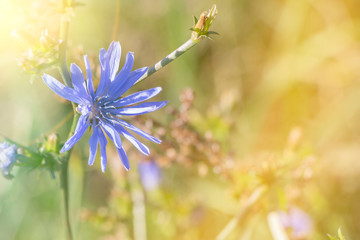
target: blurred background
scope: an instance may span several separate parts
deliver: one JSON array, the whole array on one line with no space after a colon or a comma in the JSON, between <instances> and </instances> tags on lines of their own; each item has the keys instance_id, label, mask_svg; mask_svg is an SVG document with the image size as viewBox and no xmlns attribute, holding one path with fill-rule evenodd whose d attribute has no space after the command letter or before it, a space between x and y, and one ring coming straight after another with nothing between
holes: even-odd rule
<instances>
[{"instance_id":1,"label":"blurred background","mask_svg":"<svg viewBox=\"0 0 360 240\"><path fill-rule=\"evenodd\" d=\"M40 77L45 72L61 80L57 69L50 66L55 58L61 17L69 20L67 63L76 62L83 70L82 54L89 55L95 76L98 72L98 54L100 48L107 48L111 41L121 41L123 57L128 50L135 52L135 68L152 65L174 50L190 37L193 18L217 3L219 13L211 29L220 33L211 40L206 39L168 66L129 91L135 91L161 86L164 90L156 99L169 101L166 108L139 118L128 118L132 123L162 139L164 143L157 145L144 141L151 149L152 155L146 158L125 142L132 170L125 172L113 147L108 145L109 165L105 175L101 171L98 157L93 167L87 166L89 133L76 145L70 160L70 202L71 218L75 239L136 239L218 239L240 240L253 239L328 239L327 234L336 236L339 226L347 239L357 239L360 235L360 25L360 2L356 0L228 0L224 1L154 0L81 0L61 14L58 1L0 0L0 134L26 146L34 144L52 133L58 133L60 140L64 141L70 128L72 113L71 105L51 92ZM53 178L49 172L40 168L32 171L15 167L13 180L0 179L0 239L65 239L65 224L63 218L63 204L58 175Z\"/></svg>"}]
</instances>

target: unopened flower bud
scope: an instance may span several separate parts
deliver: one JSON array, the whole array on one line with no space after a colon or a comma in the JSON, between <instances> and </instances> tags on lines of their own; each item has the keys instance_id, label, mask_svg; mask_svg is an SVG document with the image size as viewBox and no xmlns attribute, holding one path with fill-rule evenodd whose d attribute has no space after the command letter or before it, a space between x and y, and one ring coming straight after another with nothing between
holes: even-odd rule
<instances>
[{"instance_id":1,"label":"unopened flower bud","mask_svg":"<svg viewBox=\"0 0 360 240\"><path fill-rule=\"evenodd\" d=\"M47 137L45 144L45 148L47 152L55 152L55 153L59 152L60 148L59 138L57 134L53 133Z\"/></svg>"},{"instance_id":2,"label":"unopened flower bud","mask_svg":"<svg viewBox=\"0 0 360 240\"><path fill-rule=\"evenodd\" d=\"M208 11L204 11L200 16L199 20L195 19L194 17L195 25L192 29L191 27L192 33L192 37L191 37L193 41L200 41L198 40L204 37L209 37L210 34L218 34L217 32L209 31L208 31L213 21L217 15L218 11L216 5L212 5L214 6Z\"/></svg>"}]
</instances>

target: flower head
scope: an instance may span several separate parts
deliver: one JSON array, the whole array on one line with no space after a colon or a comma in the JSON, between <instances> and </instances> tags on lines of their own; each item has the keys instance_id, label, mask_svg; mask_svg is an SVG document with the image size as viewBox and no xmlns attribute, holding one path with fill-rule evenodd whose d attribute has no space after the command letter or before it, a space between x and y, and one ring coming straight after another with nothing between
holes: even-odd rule
<instances>
[{"instance_id":1,"label":"flower head","mask_svg":"<svg viewBox=\"0 0 360 240\"><path fill-rule=\"evenodd\" d=\"M131 51L127 54L125 64L118 74L121 52L121 47L119 42L112 42L107 51L101 48L99 57L101 68L101 75L99 85L96 91L94 89L91 70L87 55L84 59L87 75L86 81L80 68L75 64L71 64L70 68L73 88L64 85L52 77L46 74L43 75L43 80L51 90L60 96L77 104L77 111L81 114L74 135L67 140L60 152L70 150L90 126L94 130L89 142L90 149L89 162L89 166L94 163L98 145L100 145L101 158L101 168L104 173L107 164L106 149L107 141L105 135L107 135L114 143L125 169L129 170L129 163L126 154L122 145L121 135L131 142L139 151L146 155L149 155L149 149L132 135L129 130L155 143L160 143L161 141L136 127L121 119L122 115L138 115L154 111L166 105L166 101L158 102L143 102L158 94L162 89L159 87L142 91L123 97L123 94L133 86L139 78L147 72L147 67L142 68L132 71L134 60L134 55Z\"/></svg>"},{"instance_id":2,"label":"flower head","mask_svg":"<svg viewBox=\"0 0 360 240\"><path fill-rule=\"evenodd\" d=\"M0 169L2 169L2 172L5 177L11 177L11 173L10 172L16 160L17 150L16 146L15 145L11 145L5 142L1 143L0 144Z\"/></svg>"}]
</instances>

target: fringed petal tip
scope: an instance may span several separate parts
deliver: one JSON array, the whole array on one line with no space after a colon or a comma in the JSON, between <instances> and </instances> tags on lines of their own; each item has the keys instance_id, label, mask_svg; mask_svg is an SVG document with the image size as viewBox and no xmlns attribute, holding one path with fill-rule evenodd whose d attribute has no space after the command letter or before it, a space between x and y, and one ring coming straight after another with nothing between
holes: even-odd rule
<instances>
[{"instance_id":1,"label":"fringed petal tip","mask_svg":"<svg viewBox=\"0 0 360 240\"><path fill-rule=\"evenodd\" d=\"M112 41L109 46L108 51L115 48L121 48L121 45L119 41Z\"/></svg>"}]
</instances>

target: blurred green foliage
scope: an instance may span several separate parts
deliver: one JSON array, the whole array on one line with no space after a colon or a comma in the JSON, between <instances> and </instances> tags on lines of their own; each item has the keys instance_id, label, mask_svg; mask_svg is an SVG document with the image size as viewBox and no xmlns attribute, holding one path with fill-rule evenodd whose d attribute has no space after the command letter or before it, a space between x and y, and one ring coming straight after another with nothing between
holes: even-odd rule
<instances>
[{"instance_id":1,"label":"blurred green foliage","mask_svg":"<svg viewBox=\"0 0 360 240\"><path fill-rule=\"evenodd\" d=\"M340 227L338 230L338 237L334 237L329 234L328 235L328 236L330 240L345 240L344 236L343 236Z\"/></svg>"}]
</instances>

